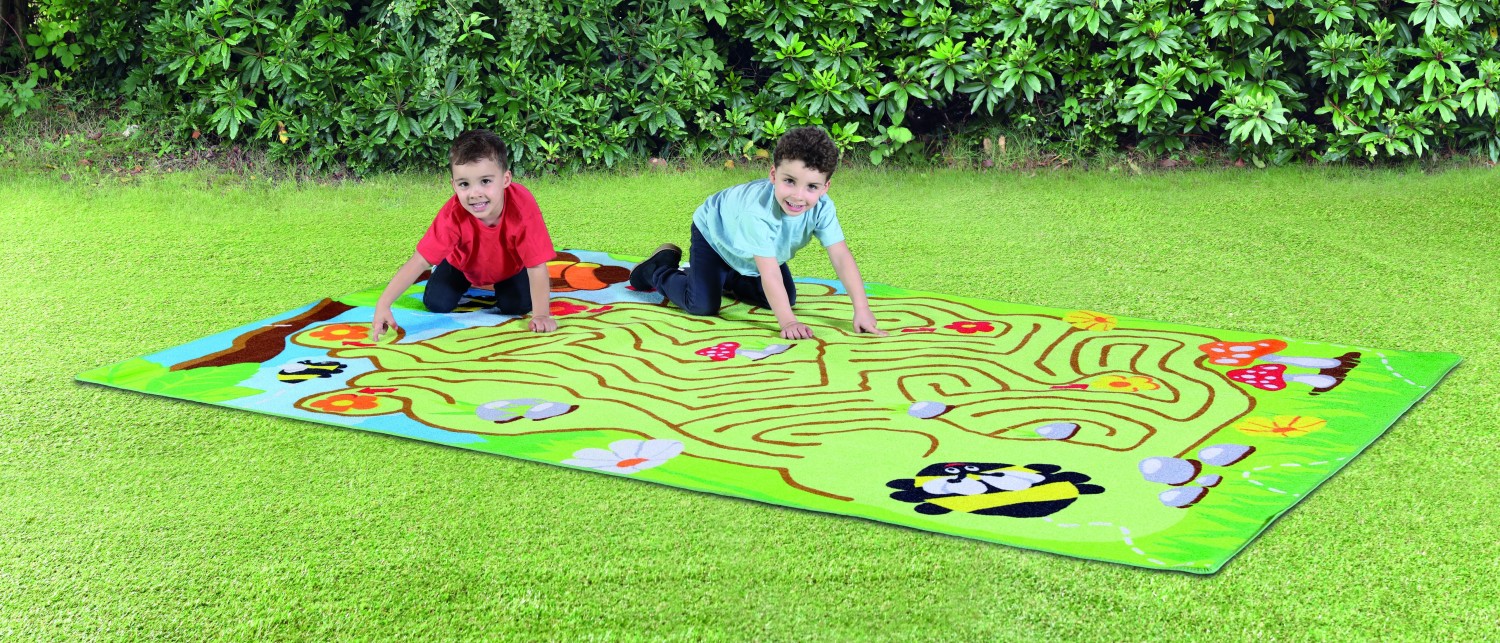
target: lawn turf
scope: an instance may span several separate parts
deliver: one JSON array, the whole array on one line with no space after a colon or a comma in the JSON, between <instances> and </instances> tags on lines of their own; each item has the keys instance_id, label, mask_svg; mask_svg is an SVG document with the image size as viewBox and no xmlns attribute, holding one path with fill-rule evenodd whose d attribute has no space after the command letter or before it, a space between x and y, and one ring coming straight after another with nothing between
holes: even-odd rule
<instances>
[{"instance_id":1,"label":"lawn turf","mask_svg":"<svg viewBox=\"0 0 1500 643\"><path fill-rule=\"evenodd\" d=\"M1068 558L834 516L786 509L362 432L135 394L71 381L77 372L180 344L330 296L385 282L406 257L449 190L444 175L390 176L339 186L297 186L202 174L148 176L125 185L87 173L0 177L0 233L9 276L0 281L0 328L11 337L0 372L0 638L377 638L958 639L1040 637L1093 640L1169 638L1470 638L1500 629L1500 478L1497 474L1500 352L1500 172L1461 169L1438 174L1282 169L1149 175L846 171L835 176L830 192L866 280L960 295L1383 348L1457 353L1467 360L1371 448L1275 524L1216 576L1201 578ZM520 179L537 195L557 246L642 255L664 240L685 243L691 210L712 191L757 176L752 171ZM834 277L823 253L810 246L791 265L799 276Z\"/></svg>"}]
</instances>

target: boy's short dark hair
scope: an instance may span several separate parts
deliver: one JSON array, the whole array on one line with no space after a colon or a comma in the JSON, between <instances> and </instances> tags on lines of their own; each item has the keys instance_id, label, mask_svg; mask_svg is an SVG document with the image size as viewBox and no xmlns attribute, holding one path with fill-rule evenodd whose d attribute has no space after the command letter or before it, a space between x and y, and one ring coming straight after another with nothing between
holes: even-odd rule
<instances>
[{"instance_id":1,"label":"boy's short dark hair","mask_svg":"<svg viewBox=\"0 0 1500 643\"><path fill-rule=\"evenodd\" d=\"M449 155L450 166L464 165L484 159L491 159L495 161L502 172L508 171L508 154L506 145L498 136L487 130L470 130L462 133L452 142Z\"/></svg>"},{"instance_id":2,"label":"boy's short dark hair","mask_svg":"<svg viewBox=\"0 0 1500 643\"><path fill-rule=\"evenodd\" d=\"M839 154L836 146L827 132L820 127L808 126L789 130L777 142L773 156L773 164L777 165L786 160L799 160L806 166L822 173L831 178L837 167Z\"/></svg>"}]
</instances>

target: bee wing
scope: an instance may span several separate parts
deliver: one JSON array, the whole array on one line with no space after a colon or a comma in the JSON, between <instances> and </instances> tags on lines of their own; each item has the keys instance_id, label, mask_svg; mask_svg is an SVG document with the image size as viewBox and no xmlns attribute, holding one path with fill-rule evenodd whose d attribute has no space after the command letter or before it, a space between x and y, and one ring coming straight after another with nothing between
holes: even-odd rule
<instances>
[{"instance_id":1,"label":"bee wing","mask_svg":"<svg viewBox=\"0 0 1500 643\"><path fill-rule=\"evenodd\" d=\"M1042 482L1046 477L1034 473L1013 471L993 473L978 476L983 482L997 489L1008 491L1018 491L1030 488L1034 484Z\"/></svg>"},{"instance_id":2,"label":"bee wing","mask_svg":"<svg viewBox=\"0 0 1500 643\"><path fill-rule=\"evenodd\" d=\"M922 489L926 492L933 495L977 495L985 493L990 489L983 483L970 477L966 477L958 482L953 482L946 478L939 478L928 481L922 485Z\"/></svg>"}]
</instances>

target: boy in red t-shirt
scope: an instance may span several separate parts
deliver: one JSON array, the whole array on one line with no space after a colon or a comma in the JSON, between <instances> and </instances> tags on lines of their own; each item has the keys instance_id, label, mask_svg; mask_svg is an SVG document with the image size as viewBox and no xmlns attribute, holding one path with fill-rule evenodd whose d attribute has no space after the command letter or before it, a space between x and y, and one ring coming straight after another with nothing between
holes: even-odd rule
<instances>
[{"instance_id":1,"label":"boy in red t-shirt","mask_svg":"<svg viewBox=\"0 0 1500 643\"><path fill-rule=\"evenodd\" d=\"M442 207L419 243L413 256L396 272L378 301L372 325L374 341L387 329L397 328L391 306L428 268L432 270L422 300L431 312L450 313L472 285L494 284L497 312L510 315L532 312L529 329L541 333L556 331L557 323L549 314L550 279L546 263L556 255L534 196L524 187L512 181L505 144L490 131L474 130L462 133L450 147L450 166L454 196Z\"/></svg>"}]
</instances>

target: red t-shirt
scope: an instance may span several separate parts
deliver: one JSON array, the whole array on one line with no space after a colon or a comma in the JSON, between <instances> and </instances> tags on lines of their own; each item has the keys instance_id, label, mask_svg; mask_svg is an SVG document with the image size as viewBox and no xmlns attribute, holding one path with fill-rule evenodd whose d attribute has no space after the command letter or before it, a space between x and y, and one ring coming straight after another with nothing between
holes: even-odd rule
<instances>
[{"instance_id":1,"label":"red t-shirt","mask_svg":"<svg viewBox=\"0 0 1500 643\"><path fill-rule=\"evenodd\" d=\"M513 182L504 191L502 214L494 227L486 226L464 209L455 195L442 207L417 246L417 251L428 263L436 265L445 260L464 275L473 286L485 286L508 279L527 267L544 264L556 256L537 203L531 193L523 185Z\"/></svg>"}]
</instances>

